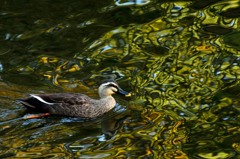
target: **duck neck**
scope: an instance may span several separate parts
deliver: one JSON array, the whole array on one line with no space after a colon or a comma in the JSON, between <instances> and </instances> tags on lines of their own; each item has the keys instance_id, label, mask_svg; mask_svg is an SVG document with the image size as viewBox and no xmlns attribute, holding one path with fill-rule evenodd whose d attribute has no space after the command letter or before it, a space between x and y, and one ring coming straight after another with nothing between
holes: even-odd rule
<instances>
[{"instance_id":1,"label":"duck neck","mask_svg":"<svg viewBox=\"0 0 240 159\"><path fill-rule=\"evenodd\" d=\"M100 107L104 107L109 110L113 108L116 104L116 103L115 99L111 96L103 96L105 97L101 97L100 100L102 106Z\"/></svg>"},{"instance_id":2,"label":"duck neck","mask_svg":"<svg viewBox=\"0 0 240 159\"><path fill-rule=\"evenodd\" d=\"M106 97L102 97L98 100L92 99L91 109L89 109L90 118L93 118L101 115L109 111L115 107L116 103L115 99L111 96L104 96Z\"/></svg>"}]
</instances>

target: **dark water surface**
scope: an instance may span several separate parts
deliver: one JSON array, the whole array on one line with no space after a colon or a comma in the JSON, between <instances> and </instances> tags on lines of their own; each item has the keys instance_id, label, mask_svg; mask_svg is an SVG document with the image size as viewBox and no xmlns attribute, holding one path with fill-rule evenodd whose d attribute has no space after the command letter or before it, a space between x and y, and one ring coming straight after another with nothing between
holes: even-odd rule
<instances>
[{"instance_id":1,"label":"dark water surface","mask_svg":"<svg viewBox=\"0 0 240 159\"><path fill-rule=\"evenodd\" d=\"M240 150L240 27L240 4L238 0L224 0L166 1L142 0L138 1L110 0L101 1L91 0L70 1L56 0L31 0L0 0L0 158L174 158L178 159L195 158L210 158L214 159L233 158L239 158ZM31 93L74 92L84 92L93 97L97 97L97 88L99 81L110 78L117 80L122 88L133 93L131 98L123 98L116 96L118 103L116 109L95 120L86 120L75 118L54 116L45 118L24 120L25 115L31 113L14 101Z\"/></svg>"}]
</instances>

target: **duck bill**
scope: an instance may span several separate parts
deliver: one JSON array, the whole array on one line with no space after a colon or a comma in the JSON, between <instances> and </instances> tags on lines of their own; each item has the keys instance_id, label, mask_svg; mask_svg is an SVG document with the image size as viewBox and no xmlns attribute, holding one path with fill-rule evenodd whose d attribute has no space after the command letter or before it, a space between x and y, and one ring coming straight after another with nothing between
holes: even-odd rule
<instances>
[{"instance_id":1,"label":"duck bill","mask_svg":"<svg viewBox=\"0 0 240 159\"><path fill-rule=\"evenodd\" d=\"M118 90L118 94L119 94L129 97L127 96L131 96L131 93L127 92L120 88Z\"/></svg>"}]
</instances>

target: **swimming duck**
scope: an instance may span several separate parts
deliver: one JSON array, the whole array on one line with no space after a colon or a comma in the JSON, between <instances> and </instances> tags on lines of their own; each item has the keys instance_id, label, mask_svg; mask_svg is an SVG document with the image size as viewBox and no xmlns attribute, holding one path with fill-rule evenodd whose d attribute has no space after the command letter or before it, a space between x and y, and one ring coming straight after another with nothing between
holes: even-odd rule
<instances>
[{"instance_id":1,"label":"swimming duck","mask_svg":"<svg viewBox=\"0 0 240 159\"><path fill-rule=\"evenodd\" d=\"M98 93L101 99L93 99L84 94L76 93L67 93L45 94L32 94L27 98L22 99L18 99L22 105L30 109L45 113L38 117L44 116L51 115L51 114L58 115L70 116L88 118L94 118L100 116L114 108L116 104L116 102L112 95L117 93L123 95L129 95L129 93L120 88L116 82L111 80L107 80L102 83L98 89ZM28 118L34 118L33 116Z\"/></svg>"}]
</instances>

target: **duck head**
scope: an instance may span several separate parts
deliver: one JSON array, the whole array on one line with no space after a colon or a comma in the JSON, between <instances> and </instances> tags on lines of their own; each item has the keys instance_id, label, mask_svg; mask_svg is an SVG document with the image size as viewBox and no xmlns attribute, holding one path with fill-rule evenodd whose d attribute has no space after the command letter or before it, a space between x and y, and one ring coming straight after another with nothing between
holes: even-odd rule
<instances>
[{"instance_id":1,"label":"duck head","mask_svg":"<svg viewBox=\"0 0 240 159\"><path fill-rule=\"evenodd\" d=\"M120 88L116 82L111 80L106 80L108 81L105 81L99 86L98 91L100 97L102 98L108 96L110 96L114 94L119 94L123 95L128 96L131 94L127 92Z\"/></svg>"}]
</instances>

